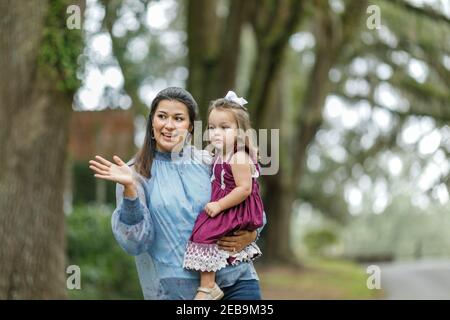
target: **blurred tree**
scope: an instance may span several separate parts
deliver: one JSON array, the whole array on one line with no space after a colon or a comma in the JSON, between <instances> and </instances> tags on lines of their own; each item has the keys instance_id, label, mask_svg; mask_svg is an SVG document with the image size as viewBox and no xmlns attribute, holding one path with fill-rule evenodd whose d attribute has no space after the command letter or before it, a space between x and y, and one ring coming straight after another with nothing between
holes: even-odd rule
<instances>
[{"instance_id":1,"label":"blurred tree","mask_svg":"<svg viewBox=\"0 0 450 320\"><path fill-rule=\"evenodd\" d=\"M327 254L326 250L333 245L337 243L338 239L338 235L337 235L335 230L323 228L317 229L308 231L304 236L303 240L308 249L309 253L313 255L321 255L323 256Z\"/></svg>"},{"instance_id":2,"label":"blurred tree","mask_svg":"<svg viewBox=\"0 0 450 320\"><path fill-rule=\"evenodd\" d=\"M324 213L344 222L351 217L344 195L352 185L357 187L361 178L377 184L381 181L386 181L390 195L399 192L397 181L401 179L408 179L409 183L416 183L416 178L407 176L411 169L417 168L426 176L427 163L433 162L434 152L430 155L420 154L418 146L420 141L429 131L421 134L414 145L405 144L402 138L413 123L432 123L431 132L435 128L444 134L449 122L450 100L449 66L445 67L445 59L450 54L450 25L448 17L438 11L438 1L434 7L416 7L406 1L370 1L369 4L376 4L380 6L382 17L380 30L362 30L346 47L345 51L330 71L334 74L334 81L330 80L333 102L343 101L356 113L363 113L367 111L369 115L355 127L345 130L339 129L337 125L328 122L322 125L319 133L311 143L310 155L320 154L320 169L312 171L307 169L300 188L299 197L309 202ZM402 177L392 176L384 162L394 155L400 156L404 174ZM329 152L332 147L324 138L332 136L345 153L345 158L341 161L333 160ZM442 182L450 186L448 172L426 191L431 195ZM449 154L444 135L440 147L436 149L437 153ZM397 103L393 105L386 104L384 98L388 95L395 95ZM376 116L381 114L385 117L384 130L376 120ZM354 83L367 84L367 90L354 90ZM420 70L424 79L419 79L412 71L414 66ZM334 192L324 192L324 188L331 185ZM363 203L373 204L374 199L364 199ZM388 87L388 92L380 90Z\"/></svg>"},{"instance_id":3,"label":"blurred tree","mask_svg":"<svg viewBox=\"0 0 450 320\"><path fill-rule=\"evenodd\" d=\"M144 21L149 1L137 1L133 12L139 22L139 27L135 30L129 32L123 37L114 37L113 30L114 23L118 20L123 1L119 0L114 0L110 1L102 0L102 3L105 9L105 17L103 20L103 29L110 34L112 41L112 48L114 56L117 60L118 65L122 70L124 77L124 89L131 98L132 99L137 115L138 113L147 114L147 108L139 97L139 87L143 79L150 75L155 75L154 70L150 71L149 69L151 64L147 63L147 59L141 61L137 64L127 59L127 45L129 44L130 40L143 34L146 30ZM150 53L148 57L153 56Z\"/></svg>"},{"instance_id":4,"label":"blurred tree","mask_svg":"<svg viewBox=\"0 0 450 320\"><path fill-rule=\"evenodd\" d=\"M187 43L189 51L188 56L189 77L187 83L187 88L193 95L199 104L202 120L206 119L206 110L210 101L225 95L228 90L235 87L236 78L238 73L238 60L240 52L242 27L250 19L252 11L257 7L255 1L230 0L228 6L224 8L224 4L219 1L199 0L187 1ZM218 15L221 6L227 14Z\"/></svg>"},{"instance_id":5,"label":"blurred tree","mask_svg":"<svg viewBox=\"0 0 450 320\"><path fill-rule=\"evenodd\" d=\"M180 77L177 73L184 64L184 53L174 53L175 47L172 42L164 43L166 37L177 37L182 38L185 33L184 17L179 14L183 9L183 2L179 1L171 15L178 15L177 20L166 16L169 21L168 26L162 30L155 30L151 28L148 13L152 4L158 2L149 0L131 0L126 2L119 0L99 0L105 11L100 32L107 32L111 39L114 62L108 61L99 67L106 67L111 65L118 66L124 75L124 92L132 98L135 115L148 116L148 101L143 101L142 87L146 85L157 87L157 91L169 85L175 85L174 78ZM144 45L135 49L132 44L137 41ZM142 54L143 49L147 53L142 56L133 58L134 53ZM134 21L136 26L132 27L128 26L126 21ZM162 85L154 86L157 81L164 82ZM123 31L117 32L122 27ZM182 82L177 84L181 86Z\"/></svg>"},{"instance_id":6,"label":"blurred tree","mask_svg":"<svg viewBox=\"0 0 450 320\"><path fill-rule=\"evenodd\" d=\"M293 127L291 131L281 137L280 146L280 171L277 175L265 177L265 194L270 196L265 197L266 210L272 217L268 231L268 259L284 262L292 261L292 252L289 233L292 211L292 205L297 196L307 148L315 136L322 123L322 110L326 97L329 92L328 73L343 51L344 45L358 32L363 11L367 5L366 1L349 2L348 6L341 16L334 14L329 5L329 1L315 1L313 5L307 8L306 14L311 14L312 26L316 41L314 64L309 72L302 70L306 75L304 92L294 104L295 111L288 121L281 115L278 123L271 122L271 127L282 128L287 124ZM278 103L265 100L268 105L266 115L259 116L267 119L276 112L283 113L283 104L287 103L282 86L271 90L280 90ZM259 114L259 105L256 110Z\"/></svg>"},{"instance_id":7,"label":"blurred tree","mask_svg":"<svg viewBox=\"0 0 450 320\"><path fill-rule=\"evenodd\" d=\"M79 85L76 78L77 58L82 49L81 30L69 30L66 26L68 5L77 4L81 14L84 7L84 1L59 1L0 1L2 31L0 37L0 135L0 245L0 299L65 298L65 242L63 205L64 175L68 129L73 94Z\"/></svg>"}]
</instances>

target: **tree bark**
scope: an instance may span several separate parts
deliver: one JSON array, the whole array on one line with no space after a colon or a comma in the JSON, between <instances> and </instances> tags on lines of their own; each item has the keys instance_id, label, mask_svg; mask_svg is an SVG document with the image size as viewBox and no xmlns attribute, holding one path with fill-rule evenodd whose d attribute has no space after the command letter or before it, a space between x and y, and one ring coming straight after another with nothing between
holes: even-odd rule
<instances>
[{"instance_id":1,"label":"tree bark","mask_svg":"<svg viewBox=\"0 0 450 320\"><path fill-rule=\"evenodd\" d=\"M187 88L195 98L199 105L201 120L205 120L207 109L210 101L224 96L228 90L235 90L242 25L247 21L250 8L250 1L230 0L228 17L218 17L217 12L218 0L188 0L188 20L187 24L188 36L188 46L189 52L188 56L189 74Z\"/></svg>"},{"instance_id":2,"label":"tree bark","mask_svg":"<svg viewBox=\"0 0 450 320\"><path fill-rule=\"evenodd\" d=\"M271 225L267 229L266 239L264 248L265 262L269 262L272 264L297 264L296 260L291 247L290 237L292 205L294 200L293 193L288 190L289 186L280 179L275 178L272 176L265 179L265 183L264 185L268 192L276 192L269 197L265 197L265 210L268 215L268 221Z\"/></svg>"},{"instance_id":3,"label":"tree bark","mask_svg":"<svg viewBox=\"0 0 450 320\"><path fill-rule=\"evenodd\" d=\"M50 4L45 1L1 1L0 8L2 15L2 32L0 36L0 115L1 122L0 149L0 251L0 299L59 299L65 297L65 235L63 206L64 174L71 104L73 92L69 93L56 87L63 75L45 64L38 62L44 34L48 29L46 17L50 11ZM65 17L62 13L60 23L65 27ZM68 29L61 32L74 32Z\"/></svg>"},{"instance_id":4,"label":"tree bark","mask_svg":"<svg viewBox=\"0 0 450 320\"><path fill-rule=\"evenodd\" d=\"M275 1L253 2L253 14L251 18L257 43L257 57L253 68L249 90L247 96L252 105L251 107L252 119L255 127L260 128L264 125L263 121L266 114L272 112L268 109L273 105L273 101L276 89L276 81L279 72L284 60L284 56L290 37L296 30L303 12L303 2L294 0L281 0Z\"/></svg>"}]
</instances>

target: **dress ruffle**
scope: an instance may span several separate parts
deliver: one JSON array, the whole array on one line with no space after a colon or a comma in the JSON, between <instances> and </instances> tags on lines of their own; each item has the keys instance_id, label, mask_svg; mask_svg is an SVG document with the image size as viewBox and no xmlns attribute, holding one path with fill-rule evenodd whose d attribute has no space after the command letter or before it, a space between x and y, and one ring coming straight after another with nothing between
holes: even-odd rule
<instances>
[{"instance_id":1,"label":"dress ruffle","mask_svg":"<svg viewBox=\"0 0 450 320\"><path fill-rule=\"evenodd\" d=\"M262 254L261 250L260 249L256 244L257 243L252 243L246 247L241 251L230 256L233 258L231 263L232 265L236 265L240 263L241 262L249 262L261 256Z\"/></svg>"},{"instance_id":2,"label":"dress ruffle","mask_svg":"<svg viewBox=\"0 0 450 320\"><path fill-rule=\"evenodd\" d=\"M205 272L215 272L225 267L229 264L236 265L242 262L249 262L262 255L262 254L258 246L254 243L252 243L242 250L242 251L232 254L219 248L217 244L205 244L189 241L187 244L183 263L183 267L187 269Z\"/></svg>"}]
</instances>

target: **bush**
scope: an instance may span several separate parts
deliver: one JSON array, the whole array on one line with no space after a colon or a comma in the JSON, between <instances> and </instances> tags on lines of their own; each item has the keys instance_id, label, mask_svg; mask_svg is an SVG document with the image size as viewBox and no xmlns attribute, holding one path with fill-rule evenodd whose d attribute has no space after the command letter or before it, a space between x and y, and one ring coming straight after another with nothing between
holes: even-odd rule
<instances>
[{"instance_id":1,"label":"bush","mask_svg":"<svg viewBox=\"0 0 450 320\"><path fill-rule=\"evenodd\" d=\"M111 214L114 209L108 206L77 206L73 212L67 217L68 255L67 260L69 265L78 265L81 270L81 290L69 290L68 296L75 299L142 299L142 295L137 274L134 258L123 251L114 239L111 228Z\"/></svg>"},{"instance_id":2,"label":"bush","mask_svg":"<svg viewBox=\"0 0 450 320\"><path fill-rule=\"evenodd\" d=\"M337 234L333 231L329 229L316 229L307 232L304 237L303 240L308 249L311 254L325 255L327 249L338 242L338 238Z\"/></svg>"},{"instance_id":3,"label":"bush","mask_svg":"<svg viewBox=\"0 0 450 320\"><path fill-rule=\"evenodd\" d=\"M75 206L79 206L88 203L93 203L97 200L96 197L96 184L101 182L101 181L93 177L93 173L88 164L84 162L74 162L72 168L73 182L72 180L73 196L73 201ZM105 201L111 205L115 205L115 183L109 183L104 181L106 190L106 197Z\"/></svg>"}]
</instances>

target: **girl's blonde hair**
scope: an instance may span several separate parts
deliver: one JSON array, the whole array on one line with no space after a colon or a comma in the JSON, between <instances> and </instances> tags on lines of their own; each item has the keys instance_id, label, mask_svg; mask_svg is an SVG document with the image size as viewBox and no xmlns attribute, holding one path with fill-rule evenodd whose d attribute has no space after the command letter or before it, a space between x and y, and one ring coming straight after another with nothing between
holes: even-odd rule
<instances>
[{"instance_id":1,"label":"girl's blonde hair","mask_svg":"<svg viewBox=\"0 0 450 320\"><path fill-rule=\"evenodd\" d=\"M245 146L245 150L249 155L253 162L259 162L259 155L258 148L255 142L252 134L252 130L249 113L247 109L243 106L231 100L225 98L221 98L211 102L208 109L207 115L208 119L210 114L214 109L219 110L226 110L232 112L237 123L238 131L237 140L235 146L239 147L241 146Z\"/></svg>"}]
</instances>

